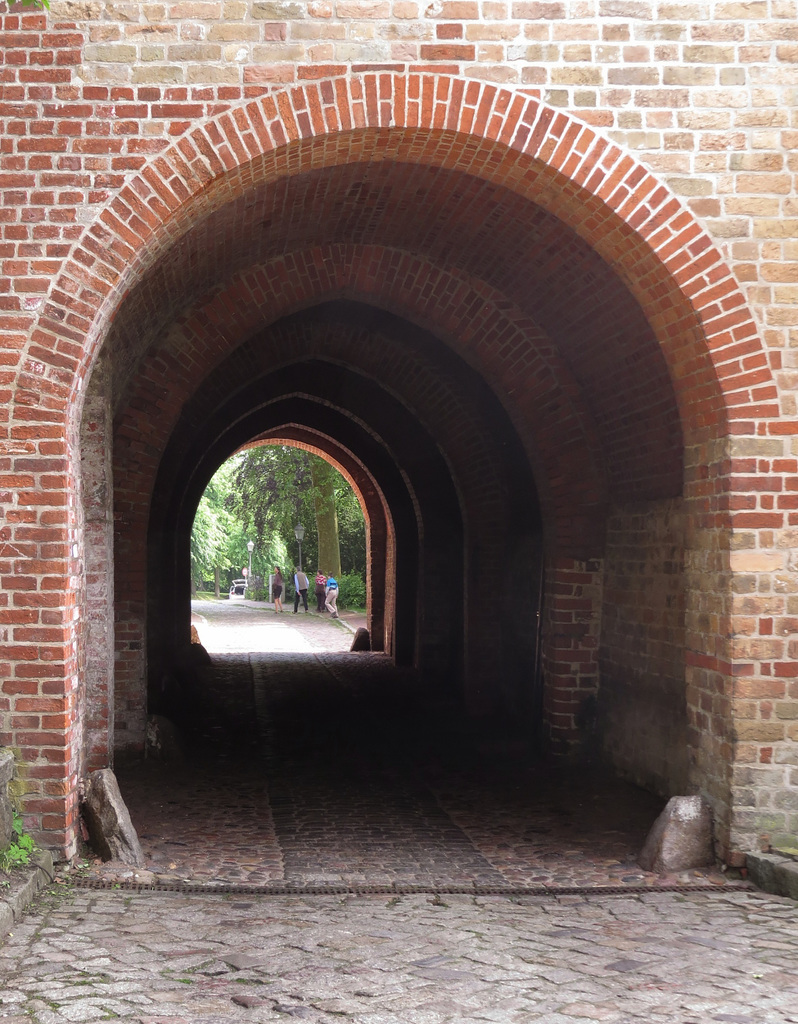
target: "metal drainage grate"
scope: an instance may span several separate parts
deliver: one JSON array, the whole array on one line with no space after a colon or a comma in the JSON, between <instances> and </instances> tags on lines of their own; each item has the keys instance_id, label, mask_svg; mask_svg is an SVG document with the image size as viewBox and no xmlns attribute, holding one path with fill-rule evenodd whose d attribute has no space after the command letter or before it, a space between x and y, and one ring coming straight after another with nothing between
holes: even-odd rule
<instances>
[{"instance_id":1,"label":"metal drainage grate","mask_svg":"<svg viewBox=\"0 0 798 1024\"><path fill-rule=\"evenodd\" d=\"M138 883L131 881L114 881L74 876L69 882L74 888L94 890L116 890L128 892L172 892L195 895L308 896L331 895L342 896L391 895L463 895L515 897L581 895L593 896L636 895L652 893L723 893L755 890L746 883L719 885L700 883L677 886L523 886L505 885L366 884L356 885L314 884L302 885L279 883L268 885L251 885L235 883L203 883L181 882Z\"/></svg>"}]
</instances>

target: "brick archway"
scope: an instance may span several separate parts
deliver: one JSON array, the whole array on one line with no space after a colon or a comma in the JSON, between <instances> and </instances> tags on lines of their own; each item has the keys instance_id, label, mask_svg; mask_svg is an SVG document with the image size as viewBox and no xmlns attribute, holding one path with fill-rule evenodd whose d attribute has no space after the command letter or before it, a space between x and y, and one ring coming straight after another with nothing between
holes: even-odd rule
<instances>
[{"instance_id":1,"label":"brick archway","mask_svg":"<svg viewBox=\"0 0 798 1024\"><path fill-rule=\"evenodd\" d=\"M367 597L367 623L372 651L393 651L395 635L395 594L391 585L395 569L395 530L389 506L376 481L363 464L333 438L299 424L293 423L263 433L244 446L240 450L259 445L284 445L298 448L325 459L346 479L358 499L366 523Z\"/></svg>"},{"instance_id":2,"label":"brick archway","mask_svg":"<svg viewBox=\"0 0 798 1024\"><path fill-rule=\"evenodd\" d=\"M461 171L476 180L498 183L509 195L526 197L572 232L621 280L644 314L669 373L684 438L688 530L694 606L688 606L686 647L693 785L712 797L724 828L728 826L733 663L728 555L718 537L728 529L732 495L748 495L755 486L729 463L728 437L768 432L779 411L768 362L740 290L711 240L663 185L594 129L536 100L489 85L430 74L406 75L380 73L330 80L274 93L191 129L124 188L76 246L28 341L10 414L19 439L52 431L54 449L65 434L70 452L38 450L51 460L36 480L30 503L53 507L53 538L58 554L35 553L28 570L32 578L47 578L50 593L61 592L58 642L48 655L44 694L55 694L64 722L30 749L36 758L57 764L57 787L42 786L28 801L29 813L39 814L53 844L70 853L74 846L75 802L82 741L79 699L80 637L72 612L84 601L80 588L70 586L69 574L80 577L81 516L63 497L79 476L75 456L81 391L112 324L123 322L130 294L202 218L210 218L249 191L288 174L342 166L354 159L384 163L406 153L415 165ZM568 587L583 588L591 567L557 552L555 593L568 596ZM551 657L568 677L585 650L570 646L565 632L559 654ZM635 367L619 368L619 390L635 392ZM31 640L26 650L41 658L40 641ZM34 416L26 396L41 396ZM159 311L154 311L151 336L157 335Z\"/></svg>"},{"instance_id":3,"label":"brick archway","mask_svg":"<svg viewBox=\"0 0 798 1024\"><path fill-rule=\"evenodd\" d=\"M535 201L576 230L601 255L618 267L643 307L673 367L681 355L684 364L676 382L683 415L688 424L690 392L707 388L722 382L707 412L691 421L696 431L726 411L730 420L776 415L774 388L766 356L740 290L716 248L697 223L657 179L591 127L539 102L490 85L427 74L403 76L381 73L314 83L261 98L187 132L178 143L155 159L119 195L80 241L55 286L30 343L22 372L42 376L37 361L72 372L53 392L78 391L118 305L140 275L177 241L198 216L206 216L275 171L282 152L293 174L317 162L326 167L352 158L351 144L370 159L386 159L406 146L406 134L421 136L414 159L422 163L467 163L471 175L500 176L508 187L535 192ZM495 154L528 158L513 181ZM458 153L458 135L484 143ZM288 152L310 139L314 142L293 159Z\"/></svg>"}]
</instances>

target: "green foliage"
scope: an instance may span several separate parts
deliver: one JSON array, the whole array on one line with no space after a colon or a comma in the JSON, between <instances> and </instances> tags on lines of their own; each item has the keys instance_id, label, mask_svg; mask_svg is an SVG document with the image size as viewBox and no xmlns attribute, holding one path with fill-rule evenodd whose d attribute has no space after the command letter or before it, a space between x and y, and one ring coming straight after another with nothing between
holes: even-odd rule
<instances>
[{"instance_id":1,"label":"green foliage","mask_svg":"<svg viewBox=\"0 0 798 1024\"><path fill-rule=\"evenodd\" d=\"M339 586L339 606L346 608L366 608L366 586L363 577L356 573L343 574L338 580Z\"/></svg>"},{"instance_id":2,"label":"green foliage","mask_svg":"<svg viewBox=\"0 0 798 1024\"><path fill-rule=\"evenodd\" d=\"M24 6L29 7L33 7L37 9L50 9L50 0L11 0L12 3L20 3Z\"/></svg>"},{"instance_id":3,"label":"green foliage","mask_svg":"<svg viewBox=\"0 0 798 1024\"><path fill-rule=\"evenodd\" d=\"M291 576L298 559L298 545L294 535L294 526L301 521L306 531L302 544L303 568L315 565L317 549L312 479L308 453L288 446L258 446L235 457L234 487L228 501L228 509L252 536L256 543L256 553L275 537L280 539L284 557L273 561L269 571L275 563L281 566L285 578Z\"/></svg>"},{"instance_id":4,"label":"green foliage","mask_svg":"<svg viewBox=\"0 0 798 1024\"><path fill-rule=\"evenodd\" d=\"M214 578L214 568L220 567L222 592L228 591L231 579L242 577L242 567L248 564L247 541L253 540L252 567L253 577L263 577L264 590L254 595L260 600L268 586L268 578L275 565L282 567L288 599L294 567L298 560L298 545L293 531L298 521L306 528L301 550L303 567L311 576L318 568L317 500L325 508L329 505L330 479L338 526L342 566L345 572L359 577L363 604L366 594L361 582L366 570L365 522L358 500L347 481L321 458L289 446L258 446L237 454L221 466L208 485L197 509L191 539L191 572L196 585ZM314 470L317 479L325 479L325 495L313 484Z\"/></svg>"},{"instance_id":5,"label":"green foliage","mask_svg":"<svg viewBox=\"0 0 798 1024\"><path fill-rule=\"evenodd\" d=\"M332 474L334 499L339 522L339 531L342 547L346 544L355 564L345 563L346 570L365 571L365 526L359 504L346 480L319 457L289 446L258 446L236 456L235 487L228 506L245 529L252 532L257 548L275 537L279 538L285 555L275 559L264 574L275 564L281 565L285 578L291 576L298 559L298 545L293 531L299 521L306 527L302 550L303 569L313 573L318 567L318 539L316 529L316 500L324 506L325 498L313 484L313 464L324 464L325 480Z\"/></svg>"},{"instance_id":6,"label":"green foliage","mask_svg":"<svg viewBox=\"0 0 798 1024\"><path fill-rule=\"evenodd\" d=\"M37 848L35 843L31 836L24 832L22 820L18 812L13 812L12 839L8 847L0 852L0 871L8 873L15 868L26 867L30 862L31 856Z\"/></svg>"},{"instance_id":7,"label":"green foliage","mask_svg":"<svg viewBox=\"0 0 798 1024\"><path fill-rule=\"evenodd\" d=\"M225 507L224 501L227 491L229 471L224 465L211 481L201 499L195 515L191 539L191 568L193 580L212 578L216 567L227 567L232 558L231 541L238 540L246 550L246 539L235 534L241 534L240 528Z\"/></svg>"},{"instance_id":8,"label":"green foliage","mask_svg":"<svg viewBox=\"0 0 798 1024\"><path fill-rule=\"evenodd\" d=\"M280 537L274 536L267 538L254 536L251 522L240 515L237 477L244 457L238 455L224 463L211 480L198 505L191 536L191 576L197 584L214 578L215 568L220 568L221 590L226 592L232 579L241 577L243 567L249 564L247 542L251 539L255 541L252 562L253 576L260 575L267 578L275 564L286 565L288 553Z\"/></svg>"},{"instance_id":9,"label":"green foliage","mask_svg":"<svg viewBox=\"0 0 798 1024\"><path fill-rule=\"evenodd\" d=\"M356 574L365 578L366 566L366 522L358 499L352 488L341 478L344 486L336 490L336 498L342 575L347 574Z\"/></svg>"}]
</instances>

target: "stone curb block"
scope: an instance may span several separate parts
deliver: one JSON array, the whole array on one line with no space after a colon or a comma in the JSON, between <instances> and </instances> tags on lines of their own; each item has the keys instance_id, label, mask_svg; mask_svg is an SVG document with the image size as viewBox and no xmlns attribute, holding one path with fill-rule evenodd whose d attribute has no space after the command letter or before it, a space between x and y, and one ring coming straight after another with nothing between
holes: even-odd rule
<instances>
[{"instance_id":1,"label":"stone curb block","mask_svg":"<svg viewBox=\"0 0 798 1024\"><path fill-rule=\"evenodd\" d=\"M798 900L798 862L788 857L775 854L757 853L748 853L746 859L749 876L754 884L764 891Z\"/></svg>"},{"instance_id":2,"label":"stone curb block","mask_svg":"<svg viewBox=\"0 0 798 1024\"><path fill-rule=\"evenodd\" d=\"M32 860L34 865L25 872L19 872L11 878L10 891L0 890L0 941L23 916L36 894L53 880L54 869L52 855L47 851L37 851Z\"/></svg>"}]
</instances>

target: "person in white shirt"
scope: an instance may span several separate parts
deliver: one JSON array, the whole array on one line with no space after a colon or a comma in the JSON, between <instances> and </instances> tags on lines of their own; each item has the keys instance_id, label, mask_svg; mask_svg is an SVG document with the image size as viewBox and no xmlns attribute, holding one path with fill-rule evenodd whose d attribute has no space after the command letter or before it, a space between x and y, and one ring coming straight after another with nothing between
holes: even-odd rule
<instances>
[{"instance_id":1,"label":"person in white shirt","mask_svg":"<svg viewBox=\"0 0 798 1024\"><path fill-rule=\"evenodd\" d=\"M294 577L295 592L294 605L294 613L297 613L299 604L301 598L305 612L308 613L308 589L309 585L307 576L296 566Z\"/></svg>"}]
</instances>

